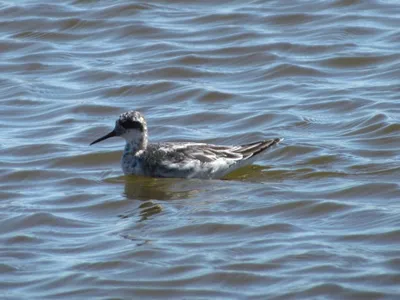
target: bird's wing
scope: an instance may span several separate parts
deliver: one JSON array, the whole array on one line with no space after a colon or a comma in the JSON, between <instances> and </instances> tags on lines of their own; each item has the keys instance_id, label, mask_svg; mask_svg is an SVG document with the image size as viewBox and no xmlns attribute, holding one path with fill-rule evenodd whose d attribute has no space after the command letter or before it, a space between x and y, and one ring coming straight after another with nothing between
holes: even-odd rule
<instances>
[{"instance_id":1,"label":"bird's wing","mask_svg":"<svg viewBox=\"0 0 400 300\"><path fill-rule=\"evenodd\" d=\"M227 164L230 165L238 161L245 160L258 154L281 141L281 139L271 139L248 144L233 146L226 146L197 143L166 143L158 146L158 151L164 152L163 155L163 159L162 163L166 166L182 167L182 165L188 164L190 165L211 163L220 160L226 161Z\"/></svg>"},{"instance_id":2,"label":"bird's wing","mask_svg":"<svg viewBox=\"0 0 400 300\"><path fill-rule=\"evenodd\" d=\"M225 146L197 143L167 143L153 144L149 146L143 158L143 163L149 175L156 177L184 177L189 178L194 177L205 178L209 178L218 173L224 172L241 165L251 158L281 141L281 139L271 139L243 145L233 146Z\"/></svg>"}]
</instances>

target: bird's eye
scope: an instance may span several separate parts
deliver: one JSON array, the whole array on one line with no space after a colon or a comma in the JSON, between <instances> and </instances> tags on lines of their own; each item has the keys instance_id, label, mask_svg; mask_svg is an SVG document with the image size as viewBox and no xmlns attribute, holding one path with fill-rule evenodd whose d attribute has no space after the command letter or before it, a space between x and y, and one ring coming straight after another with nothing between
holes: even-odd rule
<instances>
[{"instance_id":1,"label":"bird's eye","mask_svg":"<svg viewBox=\"0 0 400 300\"><path fill-rule=\"evenodd\" d=\"M128 120L120 121L119 123L123 128L128 129L137 129L141 131L143 131L143 127L142 123L138 122L139 121L134 121L127 119Z\"/></svg>"}]
</instances>

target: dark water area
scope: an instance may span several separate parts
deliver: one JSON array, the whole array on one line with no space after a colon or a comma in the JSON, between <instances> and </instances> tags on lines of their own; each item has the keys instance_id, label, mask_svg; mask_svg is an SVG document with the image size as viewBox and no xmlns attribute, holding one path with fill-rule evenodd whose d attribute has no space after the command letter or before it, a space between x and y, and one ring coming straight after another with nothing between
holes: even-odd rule
<instances>
[{"instance_id":1,"label":"dark water area","mask_svg":"<svg viewBox=\"0 0 400 300\"><path fill-rule=\"evenodd\" d=\"M396 1L168 1L32 1L0 1L0 299L396 299L400 299L400 3ZM243 144L273 137L284 137L285 141L267 153L256 164L233 173L225 180L154 179L123 175L119 164L124 140L115 139L89 147L89 143L109 131L120 113L133 109L143 112L147 119L151 141L194 141L221 144Z\"/></svg>"}]
</instances>

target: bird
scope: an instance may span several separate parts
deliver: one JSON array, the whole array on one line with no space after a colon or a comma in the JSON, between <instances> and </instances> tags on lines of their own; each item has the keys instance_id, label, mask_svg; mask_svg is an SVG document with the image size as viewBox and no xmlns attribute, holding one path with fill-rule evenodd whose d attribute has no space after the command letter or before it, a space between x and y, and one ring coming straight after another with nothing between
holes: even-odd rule
<instances>
[{"instance_id":1,"label":"bird","mask_svg":"<svg viewBox=\"0 0 400 300\"><path fill-rule=\"evenodd\" d=\"M168 142L150 143L148 139L148 130L146 121L142 113L132 110L122 113L116 121L114 129L109 133L92 142L90 145L96 144L109 138L118 136L124 138L126 142L121 161L121 166L125 175L136 175L149 177L180 178L220 179L237 169L250 164L259 158L261 154L283 140L283 138L276 138L259 141L247 144L227 146L195 142Z\"/></svg>"}]
</instances>

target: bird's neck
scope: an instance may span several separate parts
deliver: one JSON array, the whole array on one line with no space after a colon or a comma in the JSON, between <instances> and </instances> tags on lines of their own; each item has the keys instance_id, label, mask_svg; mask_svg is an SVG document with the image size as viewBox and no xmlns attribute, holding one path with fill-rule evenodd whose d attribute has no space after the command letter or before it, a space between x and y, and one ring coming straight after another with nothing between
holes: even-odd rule
<instances>
[{"instance_id":1,"label":"bird's neck","mask_svg":"<svg viewBox=\"0 0 400 300\"><path fill-rule=\"evenodd\" d=\"M147 147L148 142L147 131L146 131L141 134L134 134L133 136L126 138L125 153L135 155L138 151L145 150Z\"/></svg>"}]
</instances>

